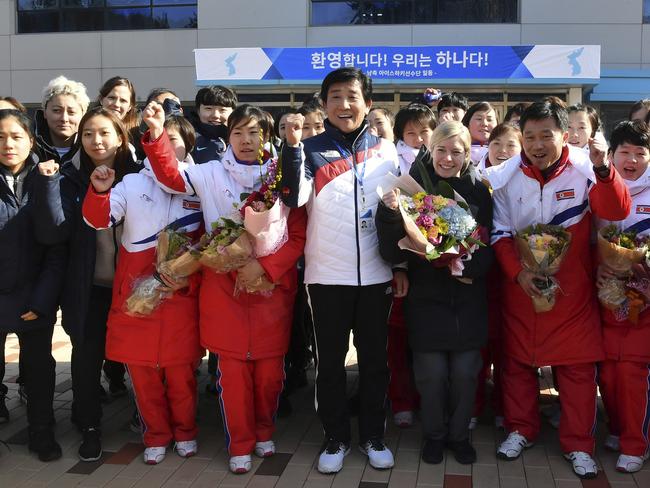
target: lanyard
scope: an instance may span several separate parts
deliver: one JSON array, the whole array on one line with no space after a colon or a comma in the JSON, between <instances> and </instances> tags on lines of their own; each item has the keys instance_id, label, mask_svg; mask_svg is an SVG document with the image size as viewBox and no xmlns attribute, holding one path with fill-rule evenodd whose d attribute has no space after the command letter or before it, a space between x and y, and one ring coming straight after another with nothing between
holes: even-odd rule
<instances>
[{"instance_id":1,"label":"lanyard","mask_svg":"<svg viewBox=\"0 0 650 488\"><path fill-rule=\"evenodd\" d=\"M359 184L362 207L365 211L366 205L366 201L364 187L364 180L367 163L366 165L368 150L368 143L366 139L364 146L363 168L360 174L357 167L358 162L355 165L354 156L354 152L350 153L350 154L339 145L337 141L333 140L333 141L341 155L349 165L355 176L355 177Z\"/></svg>"}]
</instances>

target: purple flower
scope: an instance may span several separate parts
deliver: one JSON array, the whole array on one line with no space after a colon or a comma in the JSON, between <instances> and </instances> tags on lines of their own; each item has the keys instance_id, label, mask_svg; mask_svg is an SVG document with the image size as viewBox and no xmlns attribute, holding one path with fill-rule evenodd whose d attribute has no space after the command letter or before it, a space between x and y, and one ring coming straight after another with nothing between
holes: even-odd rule
<instances>
[{"instance_id":1,"label":"purple flower","mask_svg":"<svg viewBox=\"0 0 650 488\"><path fill-rule=\"evenodd\" d=\"M416 220L416 224L420 226L422 226L428 229L429 228L434 225L434 221L429 215L425 214L421 214Z\"/></svg>"}]
</instances>

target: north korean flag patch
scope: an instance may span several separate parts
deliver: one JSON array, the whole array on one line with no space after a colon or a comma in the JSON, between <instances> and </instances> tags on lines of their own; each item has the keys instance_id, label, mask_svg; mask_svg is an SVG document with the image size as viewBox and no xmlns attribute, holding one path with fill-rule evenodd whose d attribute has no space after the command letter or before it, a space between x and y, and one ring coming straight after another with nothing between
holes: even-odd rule
<instances>
[{"instance_id":1,"label":"north korean flag patch","mask_svg":"<svg viewBox=\"0 0 650 488\"><path fill-rule=\"evenodd\" d=\"M650 205L637 205L636 208L636 214L650 214Z\"/></svg>"},{"instance_id":2,"label":"north korean flag patch","mask_svg":"<svg viewBox=\"0 0 650 488\"><path fill-rule=\"evenodd\" d=\"M201 210L200 202L199 201L195 201L187 200L183 199L183 208L189 210L193 210L197 211Z\"/></svg>"},{"instance_id":3,"label":"north korean flag patch","mask_svg":"<svg viewBox=\"0 0 650 488\"><path fill-rule=\"evenodd\" d=\"M559 201L571 199L575 199L575 193L574 189L564 189L566 190L557 191L555 195L556 195L556 200Z\"/></svg>"}]
</instances>

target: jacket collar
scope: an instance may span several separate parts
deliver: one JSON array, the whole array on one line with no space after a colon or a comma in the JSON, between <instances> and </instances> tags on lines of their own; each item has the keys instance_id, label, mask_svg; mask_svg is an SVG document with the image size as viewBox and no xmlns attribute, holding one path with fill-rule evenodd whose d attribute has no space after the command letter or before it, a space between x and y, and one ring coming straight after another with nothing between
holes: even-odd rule
<instances>
[{"instance_id":1,"label":"jacket collar","mask_svg":"<svg viewBox=\"0 0 650 488\"><path fill-rule=\"evenodd\" d=\"M360 128L353 132L353 133L358 131L355 138L350 142L348 135L343 133L326 119L324 122L325 132L327 136L335 142L343 147L352 148L355 152L359 150L362 142L371 135L367 132L368 124L365 118Z\"/></svg>"},{"instance_id":2,"label":"jacket collar","mask_svg":"<svg viewBox=\"0 0 650 488\"><path fill-rule=\"evenodd\" d=\"M250 165L242 164L238 162L230 146L229 145L220 163L214 163L223 165L224 169L229 173L234 180L246 189L252 190L258 188L262 183L263 178L266 174L268 165L272 158L266 150L264 154L269 156L261 166L257 163Z\"/></svg>"}]
</instances>

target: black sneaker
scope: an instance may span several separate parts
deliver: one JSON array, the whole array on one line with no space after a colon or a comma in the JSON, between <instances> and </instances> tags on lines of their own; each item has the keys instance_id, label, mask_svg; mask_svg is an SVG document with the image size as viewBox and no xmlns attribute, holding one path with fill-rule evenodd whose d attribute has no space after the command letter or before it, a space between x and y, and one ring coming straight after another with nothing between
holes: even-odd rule
<instances>
[{"instance_id":1,"label":"black sneaker","mask_svg":"<svg viewBox=\"0 0 650 488\"><path fill-rule=\"evenodd\" d=\"M2 392L0 392L0 424L3 424L9 422L10 417L9 412L7 408L5 403L6 397L6 393Z\"/></svg>"},{"instance_id":2,"label":"black sneaker","mask_svg":"<svg viewBox=\"0 0 650 488\"><path fill-rule=\"evenodd\" d=\"M444 453L445 441L443 440L426 439L423 448L421 457L424 462L430 464L439 464L443 461Z\"/></svg>"},{"instance_id":3,"label":"black sneaker","mask_svg":"<svg viewBox=\"0 0 650 488\"><path fill-rule=\"evenodd\" d=\"M46 428L47 429L34 430L30 430L29 437L28 449L37 454L40 461L45 462L53 461L62 457L62 451L60 445L56 442L53 431L52 429Z\"/></svg>"},{"instance_id":4,"label":"black sneaker","mask_svg":"<svg viewBox=\"0 0 650 488\"><path fill-rule=\"evenodd\" d=\"M449 442L448 445L449 449L454 453L454 456L457 462L461 464L472 464L476 462L477 456L475 450L467 438L466 440L455 442Z\"/></svg>"},{"instance_id":5,"label":"black sneaker","mask_svg":"<svg viewBox=\"0 0 650 488\"><path fill-rule=\"evenodd\" d=\"M102 454L101 437L101 433L99 429L91 427L83 430L82 435L83 435L83 439L78 451L79 457L81 461L90 462L99 460Z\"/></svg>"}]
</instances>

